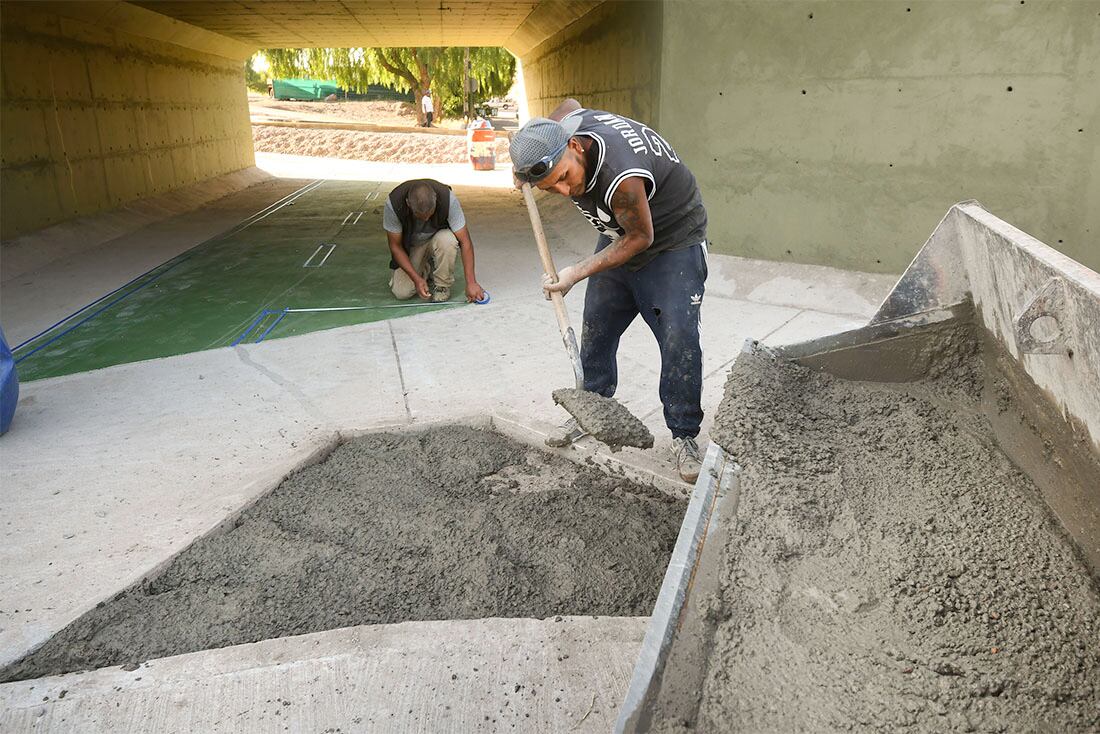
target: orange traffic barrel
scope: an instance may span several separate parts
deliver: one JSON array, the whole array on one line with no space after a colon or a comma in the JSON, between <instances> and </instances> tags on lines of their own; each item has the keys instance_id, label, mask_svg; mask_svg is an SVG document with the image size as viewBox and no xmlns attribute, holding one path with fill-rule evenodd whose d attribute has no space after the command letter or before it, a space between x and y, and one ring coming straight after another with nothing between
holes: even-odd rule
<instances>
[{"instance_id":1,"label":"orange traffic barrel","mask_svg":"<svg viewBox=\"0 0 1100 734\"><path fill-rule=\"evenodd\" d=\"M489 121L480 118L471 122L467 131L467 140L469 157L474 170L495 170L496 164L495 152L496 148L495 138L496 134Z\"/></svg>"}]
</instances>

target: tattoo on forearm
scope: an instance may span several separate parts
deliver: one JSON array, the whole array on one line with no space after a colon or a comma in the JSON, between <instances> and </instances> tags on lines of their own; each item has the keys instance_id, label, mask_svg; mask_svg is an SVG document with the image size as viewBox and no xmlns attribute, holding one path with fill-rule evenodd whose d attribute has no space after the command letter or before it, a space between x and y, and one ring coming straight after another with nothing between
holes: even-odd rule
<instances>
[{"instance_id":1,"label":"tattoo on forearm","mask_svg":"<svg viewBox=\"0 0 1100 734\"><path fill-rule=\"evenodd\" d=\"M631 251L633 245L638 244L650 245L652 238L651 224L645 199L636 191L621 187L613 195L610 203L616 219L624 231L623 236L617 241L586 259L580 267L584 277L622 264L644 247Z\"/></svg>"}]
</instances>

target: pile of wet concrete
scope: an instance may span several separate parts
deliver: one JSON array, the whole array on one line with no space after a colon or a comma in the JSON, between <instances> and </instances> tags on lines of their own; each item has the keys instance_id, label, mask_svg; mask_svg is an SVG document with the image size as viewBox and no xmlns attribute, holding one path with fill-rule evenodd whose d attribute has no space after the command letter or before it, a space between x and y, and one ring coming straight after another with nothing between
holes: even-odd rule
<instances>
[{"instance_id":1,"label":"pile of wet concrete","mask_svg":"<svg viewBox=\"0 0 1100 734\"><path fill-rule=\"evenodd\" d=\"M374 433L340 444L324 461L297 471L248 509L229 527L197 541L159 573L85 614L26 658L0 671L1 682L114 665L125 665L176 654L356 625L428 620L569 615L633 616L651 613L686 505L652 488L529 447L487 430L451 425L414 433Z\"/></svg>"},{"instance_id":2,"label":"pile of wet concrete","mask_svg":"<svg viewBox=\"0 0 1100 734\"><path fill-rule=\"evenodd\" d=\"M958 328L947 335L927 380L898 384L844 380L785 361L764 350L743 354L733 367L712 436L743 468L737 505L719 550L715 584L698 600L697 634L710 636L691 660L673 654L664 680L693 668L703 670L701 688L678 694L658 707L656 730L751 731L919 730L924 731L1100 731L1100 587L1088 564L1047 508L1034 482L1001 450L990 424L990 394L994 413L1012 412L1011 395L1000 376L991 372L971 328Z\"/></svg>"}]
</instances>

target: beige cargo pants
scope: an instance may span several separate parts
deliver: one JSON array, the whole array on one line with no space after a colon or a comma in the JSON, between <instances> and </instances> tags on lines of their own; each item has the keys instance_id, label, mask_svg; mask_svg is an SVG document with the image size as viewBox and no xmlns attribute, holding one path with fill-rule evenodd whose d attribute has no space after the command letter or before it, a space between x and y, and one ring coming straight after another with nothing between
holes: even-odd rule
<instances>
[{"instance_id":1,"label":"beige cargo pants","mask_svg":"<svg viewBox=\"0 0 1100 734\"><path fill-rule=\"evenodd\" d=\"M409 256L413 269L425 279L430 279L432 287L449 289L453 286L456 259L459 249L458 241L451 229L441 229L427 242L412 247ZM390 283L392 293L398 300L407 300L417 297L416 285L401 268L392 271Z\"/></svg>"}]
</instances>

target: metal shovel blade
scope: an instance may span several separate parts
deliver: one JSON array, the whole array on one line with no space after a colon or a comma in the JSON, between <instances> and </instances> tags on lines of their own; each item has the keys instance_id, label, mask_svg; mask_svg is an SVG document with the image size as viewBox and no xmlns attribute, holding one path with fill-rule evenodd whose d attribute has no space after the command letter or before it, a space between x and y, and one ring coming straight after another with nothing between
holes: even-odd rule
<instances>
[{"instance_id":1,"label":"metal shovel blade","mask_svg":"<svg viewBox=\"0 0 1100 734\"><path fill-rule=\"evenodd\" d=\"M619 451L624 445L645 449L652 448L655 438L645 425L619 402L592 392L574 388L564 388L553 391L552 395L555 402L561 406L575 418L582 428L598 440L608 445L612 451Z\"/></svg>"}]
</instances>

